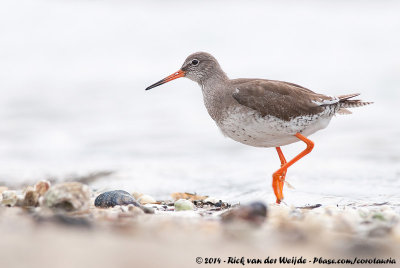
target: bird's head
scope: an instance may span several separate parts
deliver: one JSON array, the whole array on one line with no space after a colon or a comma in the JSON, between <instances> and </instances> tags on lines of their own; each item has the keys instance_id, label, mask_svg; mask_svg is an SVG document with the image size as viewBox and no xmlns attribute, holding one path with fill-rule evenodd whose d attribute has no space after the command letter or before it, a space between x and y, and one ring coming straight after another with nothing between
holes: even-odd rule
<instances>
[{"instance_id":1,"label":"bird's head","mask_svg":"<svg viewBox=\"0 0 400 268\"><path fill-rule=\"evenodd\" d=\"M187 57L182 66L178 71L169 76L146 88L146 90L159 86L163 84L181 77L186 77L200 84L204 84L207 79L214 77L226 78L225 74L222 70L218 62L211 54L204 52L196 52Z\"/></svg>"}]
</instances>

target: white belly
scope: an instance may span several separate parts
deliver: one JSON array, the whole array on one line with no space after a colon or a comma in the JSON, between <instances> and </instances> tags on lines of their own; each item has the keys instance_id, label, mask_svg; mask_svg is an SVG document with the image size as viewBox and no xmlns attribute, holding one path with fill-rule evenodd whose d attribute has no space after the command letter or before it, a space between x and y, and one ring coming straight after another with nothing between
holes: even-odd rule
<instances>
[{"instance_id":1,"label":"white belly","mask_svg":"<svg viewBox=\"0 0 400 268\"><path fill-rule=\"evenodd\" d=\"M245 144L257 147L276 147L285 145L299 141L297 137L293 136L298 132L305 136L309 136L317 131L326 127L329 123L332 117L332 115L323 112L317 115L297 117L289 121L282 120L273 116L268 116L262 117L254 111L246 107L236 107L227 111L222 121L217 123L224 135L229 137L234 140Z\"/></svg>"}]
</instances>

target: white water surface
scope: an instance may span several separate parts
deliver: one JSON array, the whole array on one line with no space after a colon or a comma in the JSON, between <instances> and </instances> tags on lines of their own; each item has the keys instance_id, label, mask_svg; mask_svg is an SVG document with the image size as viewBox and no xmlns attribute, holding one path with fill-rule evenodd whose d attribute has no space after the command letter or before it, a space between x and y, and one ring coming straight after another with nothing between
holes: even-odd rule
<instances>
[{"instance_id":1,"label":"white water surface","mask_svg":"<svg viewBox=\"0 0 400 268\"><path fill-rule=\"evenodd\" d=\"M195 51L207 51L214 55L231 78L256 77L290 81L324 94L335 95L360 92L364 101L375 101L373 105L352 110L352 115L334 117L328 128L311 136L316 145L312 153L290 168L287 179L296 189L284 189L286 203L296 205L315 204L368 204L386 202L393 206L400 206L400 30L400 1L199 1L19 1L3 0L0 7L0 183L12 186L45 178L60 180L102 171L114 171L112 175L94 182L93 187L99 189L120 189L143 192L158 198L167 198L173 192L184 191L215 196L231 202L244 202L259 199L271 202L275 200L271 185L271 175L280 166L276 150L247 147L223 137L204 108L200 88L189 79L180 79L145 92L147 86L178 70L186 57ZM299 143L281 148L289 159L305 148Z\"/></svg>"}]
</instances>

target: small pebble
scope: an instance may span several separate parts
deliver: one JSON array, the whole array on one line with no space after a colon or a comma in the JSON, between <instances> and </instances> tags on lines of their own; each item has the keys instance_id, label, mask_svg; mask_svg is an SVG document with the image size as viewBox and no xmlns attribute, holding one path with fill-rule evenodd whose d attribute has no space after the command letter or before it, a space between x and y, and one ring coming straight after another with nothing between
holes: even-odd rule
<instances>
[{"instance_id":1,"label":"small pebble","mask_svg":"<svg viewBox=\"0 0 400 268\"><path fill-rule=\"evenodd\" d=\"M192 210L194 209L194 206L192 202L188 200L184 199L179 199L174 203L175 211L179 211Z\"/></svg>"},{"instance_id":2,"label":"small pebble","mask_svg":"<svg viewBox=\"0 0 400 268\"><path fill-rule=\"evenodd\" d=\"M150 207L145 206L141 206L141 208L145 214L153 214L155 213L155 209Z\"/></svg>"},{"instance_id":3,"label":"small pebble","mask_svg":"<svg viewBox=\"0 0 400 268\"><path fill-rule=\"evenodd\" d=\"M152 204L156 203L156 200L152 197L148 195L143 195L139 197L137 201L141 203L142 204Z\"/></svg>"},{"instance_id":4,"label":"small pebble","mask_svg":"<svg viewBox=\"0 0 400 268\"><path fill-rule=\"evenodd\" d=\"M88 186L78 182L64 182L56 185L52 187L45 193L43 202L46 207L59 210L70 211L83 211L88 209L90 204L90 197L91 193Z\"/></svg>"},{"instance_id":5,"label":"small pebble","mask_svg":"<svg viewBox=\"0 0 400 268\"><path fill-rule=\"evenodd\" d=\"M12 190L6 190L2 192L2 199L1 203L4 205L11 206L15 206L18 200L18 197L16 191Z\"/></svg>"},{"instance_id":6,"label":"small pebble","mask_svg":"<svg viewBox=\"0 0 400 268\"><path fill-rule=\"evenodd\" d=\"M143 209L140 208L132 204L130 204L126 206L122 206L121 209L123 211L128 213L132 216L144 214L144 213Z\"/></svg>"},{"instance_id":7,"label":"small pebble","mask_svg":"<svg viewBox=\"0 0 400 268\"><path fill-rule=\"evenodd\" d=\"M35 207L39 205L39 197L40 197L39 193L33 190L29 190L25 192L24 198L22 204L22 206Z\"/></svg>"},{"instance_id":8,"label":"small pebble","mask_svg":"<svg viewBox=\"0 0 400 268\"><path fill-rule=\"evenodd\" d=\"M209 197L207 198L204 200L203 199L203 203L210 203L215 204L219 202L221 200L213 197Z\"/></svg>"},{"instance_id":9,"label":"small pebble","mask_svg":"<svg viewBox=\"0 0 400 268\"><path fill-rule=\"evenodd\" d=\"M372 216L372 219L381 221L385 221L386 220L383 214L378 212L376 214L375 212Z\"/></svg>"},{"instance_id":10,"label":"small pebble","mask_svg":"<svg viewBox=\"0 0 400 268\"><path fill-rule=\"evenodd\" d=\"M136 201L134 197L129 194L128 192L121 190L114 190L116 191L111 191L105 192L96 197L95 202L95 206L98 207L104 208L113 207L117 205L127 205L131 204L140 207L140 204Z\"/></svg>"},{"instance_id":11,"label":"small pebble","mask_svg":"<svg viewBox=\"0 0 400 268\"><path fill-rule=\"evenodd\" d=\"M267 208L265 204L261 202L252 202L251 204L245 205L239 207L228 211L222 214L221 217L223 222L231 222L239 220L248 222L253 223L257 225L261 225L265 220L267 215Z\"/></svg>"}]
</instances>

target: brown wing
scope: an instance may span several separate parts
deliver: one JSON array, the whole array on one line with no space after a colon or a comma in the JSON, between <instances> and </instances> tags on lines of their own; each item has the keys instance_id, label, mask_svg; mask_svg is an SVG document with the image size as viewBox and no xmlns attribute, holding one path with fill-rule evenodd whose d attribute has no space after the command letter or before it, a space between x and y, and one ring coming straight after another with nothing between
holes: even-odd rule
<instances>
[{"instance_id":1,"label":"brown wing","mask_svg":"<svg viewBox=\"0 0 400 268\"><path fill-rule=\"evenodd\" d=\"M324 108L327 104L333 104L337 99L331 97L315 93L298 85L280 81L257 79L259 80L249 79L238 79L233 81L233 85L237 91L233 93L233 97L241 104L257 111L263 116L271 115L287 121L295 117L303 115L310 115L322 112Z\"/></svg>"}]
</instances>

